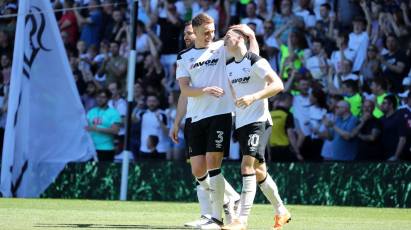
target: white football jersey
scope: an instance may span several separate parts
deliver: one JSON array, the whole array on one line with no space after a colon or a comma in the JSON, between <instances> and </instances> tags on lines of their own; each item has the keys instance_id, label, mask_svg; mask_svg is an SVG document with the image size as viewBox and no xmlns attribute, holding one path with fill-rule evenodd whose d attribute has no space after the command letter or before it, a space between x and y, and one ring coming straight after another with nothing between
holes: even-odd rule
<instances>
[{"instance_id":1,"label":"white football jersey","mask_svg":"<svg viewBox=\"0 0 411 230\"><path fill-rule=\"evenodd\" d=\"M192 122L195 122L205 118L217 115L229 113L233 112L234 108L233 101L226 76L226 53L223 41L219 41L217 42L213 42L209 47L200 49L193 47L180 52L177 58L177 68L176 75L177 79L185 77L189 77L191 86L197 88L216 86L221 88L225 91L224 95L219 98L206 94L196 97L191 97L190 103L187 106L187 115L192 118Z\"/></svg>"},{"instance_id":2,"label":"white football jersey","mask_svg":"<svg viewBox=\"0 0 411 230\"><path fill-rule=\"evenodd\" d=\"M247 95L253 94L264 89L267 85L265 78L269 73L273 71L267 60L251 52L247 52L243 59L239 62L236 62L233 58L227 61L227 75L233 87L237 99ZM268 103L268 99L264 99L262 100L258 100L246 108L241 108L235 107L236 123L236 129L251 123L269 121L272 126L272 120L269 112Z\"/></svg>"}]
</instances>

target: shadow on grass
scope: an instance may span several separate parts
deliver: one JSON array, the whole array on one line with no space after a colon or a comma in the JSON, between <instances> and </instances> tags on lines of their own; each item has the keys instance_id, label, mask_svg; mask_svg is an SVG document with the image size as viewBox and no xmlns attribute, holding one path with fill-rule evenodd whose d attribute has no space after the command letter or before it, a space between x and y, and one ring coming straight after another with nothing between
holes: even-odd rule
<instances>
[{"instance_id":1,"label":"shadow on grass","mask_svg":"<svg viewBox=\"0 0 411 230\"><path fill-rule=\"evenodd\" d=\"M100 224L37 224L32 227L39 228L79 228L104 229L190 229L178 226L165 226L145 225L114 225L106 224L108 225Z\"/></svg>"}]
</instances>

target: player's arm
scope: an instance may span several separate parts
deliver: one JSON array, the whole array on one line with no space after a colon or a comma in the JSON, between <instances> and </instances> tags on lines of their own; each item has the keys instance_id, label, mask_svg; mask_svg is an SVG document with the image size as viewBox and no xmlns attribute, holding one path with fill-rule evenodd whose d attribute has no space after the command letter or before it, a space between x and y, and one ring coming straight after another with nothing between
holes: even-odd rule
<instances>
[{"instance_id":1,"label":"player's arm","mask_svg":"<svg viewBox=\"0 0 411 230\"><path fill-rule=\"evenodd\" d=\"M184 117L186 113L187 107L187 97L186 97L181 94L180 94L177 105L176 116L173 125L169 134L169 136L172 140L173 142L177 144L179 143L178 138L178 133L181 122Z\"/></svg>"},{"instance_id":2,"label":"player's arm","mask_svg":"<svg viewBox=\"0 0 411 230\"><path fill-rule=\"evenodd\" d=\"M259 77L263 77L267 83L267 85L264 89L243 97L236 100L236 105L239 107L247 107L255 101L271 97L277 94L283 90L284 86L281 80L276 73L272 69L269 64L264 58L253 65L252 71L255 75Z\"/></svg>"},{"instance_id":3,"label":"player's arm","mask_svg":"<svg viewBox=\"0 0 411 230\"><path fill-rule=\"evenodd\" d=\"M245 24L238 24L240 25L235 25L230 27L229 29L235 29L240 31L245 34L248 38L249 42L249 51L254 53L257 55L261 54L260 53L259 46L254 32L250 27Z\"/></svg>"},{"instance_id":4,"label":"player's arm","mask_svg":"<svg viewBox=\"0 0 411 230\"><path fill-rule=\"evenodd\" d=\"M181 94L186 97L197 97L206 94L213 96L218 97L222 96L224 94L224 90L221 88L216 86L204 87L199 88L190 86L190 78L188 77L182 77L178 79L181 91Z\"/></svg>"}]
</instances>

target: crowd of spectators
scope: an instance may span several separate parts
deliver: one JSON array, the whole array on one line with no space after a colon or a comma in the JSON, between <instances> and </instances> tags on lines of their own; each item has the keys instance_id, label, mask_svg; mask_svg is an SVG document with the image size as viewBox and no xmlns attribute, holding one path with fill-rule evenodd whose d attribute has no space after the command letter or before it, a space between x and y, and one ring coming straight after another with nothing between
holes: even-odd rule
<instances>
[{"instance_id":1,"label":"crowd of spectators","mask_svg":"<svg viewBox=\"0 0 411 230\"><path fill-rule=\"evenodd\" d=\"M271 112L274 123L267 156L271 161L394 161L411 159L411 0L197 0L140 0L139 4L137 28L137 54L131 141L135 158L160 158L172 160L185 159L183 134L179 145L173 144L167 135L175 117L179 88L175 78L175 63L178 52L184 48L183 31L185 23L200 12L205 12L214 18L216 25L216 39L222 38L229 25L241 23L246 24L254 30L260 45L261 55L266 58L285 84L285 92L270 99ZM100 154L109 152L119 160L124 136L124 124L126 112L126 80L130 37L129 14L130 0L53 0L53 4L61 33L79 93L86 109L96 147ZM8 86L10 82L10 74L16 17L8 16L17 13L17 1L5 0L0 5L0 24L1 115L0 126L4 133ZM229 159L239 159L238 144L233 133ZM95 129L100 125L105 129Z\"/></svg>"}]
</instances>

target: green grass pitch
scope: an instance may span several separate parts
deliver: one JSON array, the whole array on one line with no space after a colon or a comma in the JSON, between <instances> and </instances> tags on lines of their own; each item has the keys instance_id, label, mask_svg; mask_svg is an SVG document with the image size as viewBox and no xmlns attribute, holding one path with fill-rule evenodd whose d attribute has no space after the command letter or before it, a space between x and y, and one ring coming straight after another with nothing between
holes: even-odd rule
<instances>
[{"instance_id":1,"label":"green grass pitch","mask_svg":"<svg viewBox=\"0 0 411 230\"><path fill-rule=\"evenodd\" d=\"M1 198L0 203L0 230L24 230L57 229L61 230L75 229L79 230L90 229L184 229L182 223L196 219L199 215L199 209L197 203L149 202L131 202L109 201L75 200L37 199L9 199ZM293 216L291 222L282 229L287 230L401 230L411 229L411 209L373 208L345 207L309 206L287 205ZM249 222L249 229L269 230L273 222L273 213L271 205L254 205Z\"/></svg>"}]
</instances>

